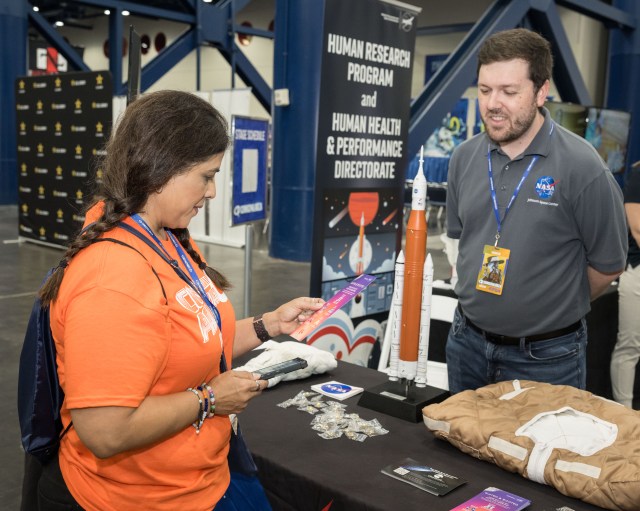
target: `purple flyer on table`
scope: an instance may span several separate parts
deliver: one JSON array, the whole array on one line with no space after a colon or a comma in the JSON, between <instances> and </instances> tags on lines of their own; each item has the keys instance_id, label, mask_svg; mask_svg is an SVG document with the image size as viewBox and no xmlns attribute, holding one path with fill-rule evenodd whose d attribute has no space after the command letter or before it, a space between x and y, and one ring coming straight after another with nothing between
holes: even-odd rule
<instances>
[{"instance_id":1,"label":"purple flyer on table","mask_svg":"<svg viewBox=\"0 0 640 511\"><path fill-rule=\"evenodd\" d=\"M451 509L450 511L518 511L523 509L530 505L530 500L497 488L489 487L469 500Z\"/></svg>"}]
</instances>

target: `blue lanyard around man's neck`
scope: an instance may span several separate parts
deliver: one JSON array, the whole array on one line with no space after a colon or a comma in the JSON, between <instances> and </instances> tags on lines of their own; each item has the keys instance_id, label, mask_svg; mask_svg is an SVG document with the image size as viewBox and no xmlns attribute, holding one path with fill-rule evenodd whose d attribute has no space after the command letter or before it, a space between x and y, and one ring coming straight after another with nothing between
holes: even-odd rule
<instances>
[{"instance_id":1,"label":"blue lanyard around man's neck","mask_svg":"<svg viewBox=\"0 0 640 511\"><path fill-rule=\"evenodd\" d=\"M519 182L515 188L511 198L507 205L505 212L501 219L500 216L492 169L491 152L491 145L489 142L487 156L488 164L488 172L492 205L497 224L497 231L495 245L496 247L500 237L502 225L511 207L518 195L524 182L539 158L539 155L535 155L525 170ZM549 136L554 132L554 124L552 121Z\"/></svg>"},{"instance_id":2,"label":"blue lanyard around man's neck","mask_svg":"<svg viewBox=\"0 0 640 511\"><path fill-rule=\"evenodd\" d=\"M505 210L504 215L501 220L500 216L492 169L491 154L491 146L489 145L487 157L488 161L488 171L491 197L494 214L497 222L496 247L500 236L502 225L512 205L519 193L523 183L533 167L539 158L538 154L533 157L530 163L525 170L519 182L514 190L511 198Z\"/></svg>"}]
</instances>

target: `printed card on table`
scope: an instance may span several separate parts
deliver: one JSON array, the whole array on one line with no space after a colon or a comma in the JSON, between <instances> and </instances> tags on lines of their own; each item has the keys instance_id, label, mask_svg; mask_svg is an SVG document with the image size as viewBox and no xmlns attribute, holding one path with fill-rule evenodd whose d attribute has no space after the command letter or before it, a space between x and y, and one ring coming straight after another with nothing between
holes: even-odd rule
<instances>
[{"instance_id":1,"label":"printed card on table","mask_svg":"<svg viewBox=\"0 0 640 511\"><path fill-rule=\"evenodd\" d=\"M446 494L465 483L466 481L454 476L425 465L421 464L417 461L410 458L406 458L399 463L389 465L381 470L382 473L389 476L409 484L434 495L441 496Z\"/></svg>"}]
</instances>

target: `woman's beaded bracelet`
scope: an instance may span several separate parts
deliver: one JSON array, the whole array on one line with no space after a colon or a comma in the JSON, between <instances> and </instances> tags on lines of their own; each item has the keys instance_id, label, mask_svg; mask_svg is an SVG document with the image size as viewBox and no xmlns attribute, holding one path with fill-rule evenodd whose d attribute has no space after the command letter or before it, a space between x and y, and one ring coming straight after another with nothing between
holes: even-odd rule
<instances>
[{"instance_id":1,"label":"woman's beaded bracelet","mask_svg":"<svg viewBox=\"0 0 640 511\"><path fill-rule=\"evenodd\" d=\"M197 390L202 394L204 403L202 408L198 427L201 428L204 422L207 417L209 407L209 403L207 394L203 388L204 387L198 385Z\"/></svg>"},{"instance_id":2,"label":"woman's beaded bracelet","mask_svg":"<svg viewBox=\"0 0 640 511\"><path fill-rule=\"evenodd\" d=\"M206 417L207 411L204 405L203 400L200 393L197 389L192 388L188 388L187 390L195 394L198 400L199 404L199 411L196 420L192 425L196 430L196 432L198 435Z\"/></svg>"},{"instance_id":3,"label":"woman's beaded bracelet","mask_svg":"<svg viewBox=\"0 0 640 511\"><path fill-rule=\"evenodd\" d=\"M203 385L207 392L209 397L209 406L207 418L211 418L214 417L215 413L215 396L213 390L209 384L203 383Z\"/></svg>"}]
</instances>

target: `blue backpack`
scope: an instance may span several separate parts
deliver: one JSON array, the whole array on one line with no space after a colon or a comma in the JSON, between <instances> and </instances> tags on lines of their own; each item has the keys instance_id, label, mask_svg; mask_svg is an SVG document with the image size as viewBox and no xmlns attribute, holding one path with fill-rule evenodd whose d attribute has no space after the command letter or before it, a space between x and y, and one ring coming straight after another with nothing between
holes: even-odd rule
<instances>
[{"instance_id":1,"label":"blue backpack","mask_svg":"<svg viewBox=\"0 0 640 511\"><path fill-rule=\"evenodd\" d=\"M62 427L60 411L64 398L64 394L58 383L55 344L51 333L49 307L43 307L39 297L36 297L28 323L20 359L18 389L18 409L22 438L22 444L26 452L34 455L43 462L51 458L57 451L60 434ZM50 269L45 278L45 282L54 270Z\"/></svg>"},{"instance_id":2,"label":"blue backpack","mask_svg":"<svg viewBox=\"0 0 640 511\"><path fill-rule=\"evenodd\" d=\"M24 450L44 463L56 456L60 441L72 425L71 421L63 432L60 412L64 398L64 393L59 384L57 368L55 343L50 328L50 315L49 306L43 306L40 299L36 297L27 326L19 363L18 396L18 411L21 433L21 439ZM119 240L108 238L99 238L93 242L106 241L116 243L134 250L144 257L137 249ZM166 294L159 277L153 269L166 300ZM51 268L45 278L44 283L55 269Z\"/></svg>"}]
</instances>

